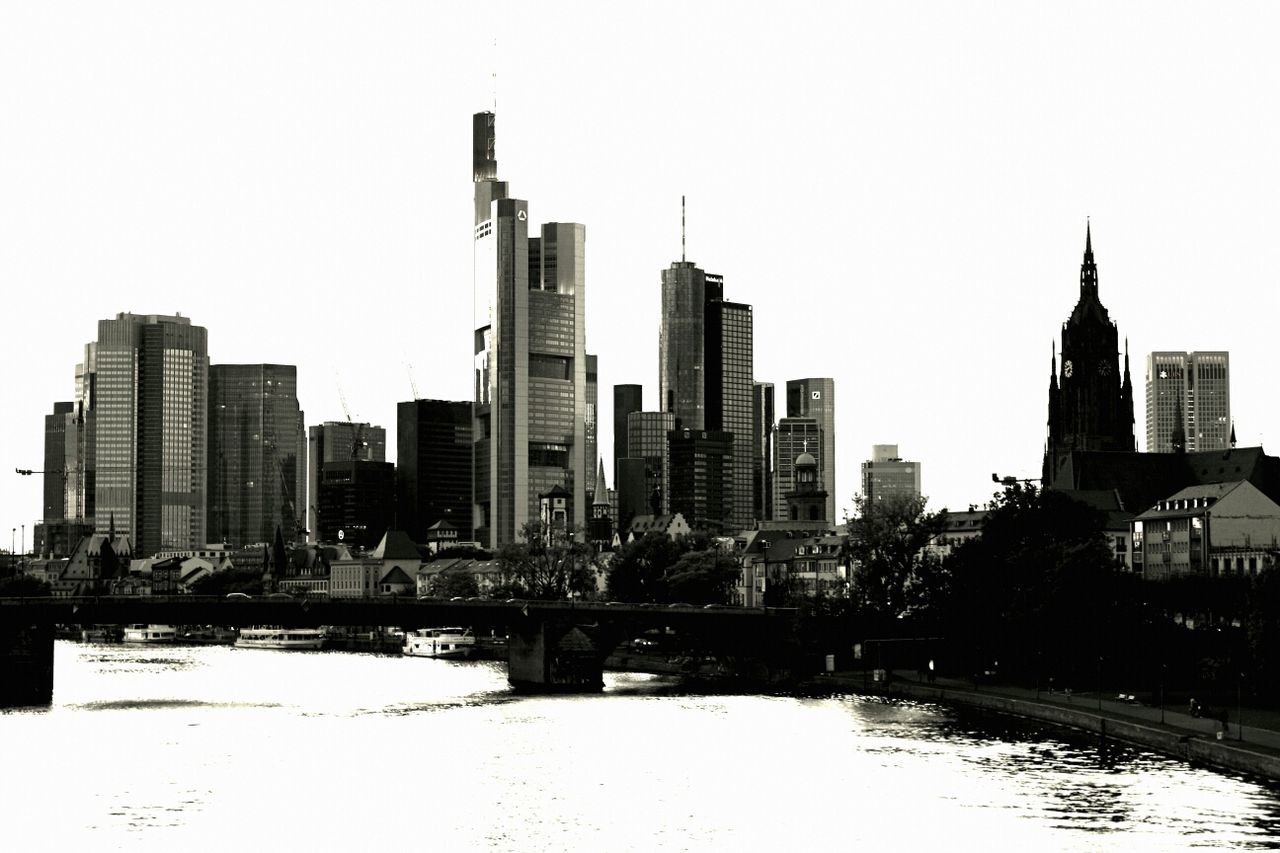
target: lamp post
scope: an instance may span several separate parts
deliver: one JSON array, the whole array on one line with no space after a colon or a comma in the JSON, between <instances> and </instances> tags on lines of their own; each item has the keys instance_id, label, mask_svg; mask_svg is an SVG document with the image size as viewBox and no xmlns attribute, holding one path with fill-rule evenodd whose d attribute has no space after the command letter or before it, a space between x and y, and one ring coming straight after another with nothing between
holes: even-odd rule
<instances>
[{"instance_id":1,"label":"lamp post","mask_svg":"<svg viewBox=\"0 0 1280 853\"><path fill-rule=\"evenodd\" d=\"M1159 700L1160 712L1160 721L1162 725L1165 723L1164 691L1164 685L1166 674L1166 664L1161 663L1160 668Z\"/></svg>"},{"instance_id":2,"label":"lamp post","mask_svg":"<svg viewBox=\"0 0 1280 853\"><path fill-rule=\"evenodd\" d=\"M1242 686L1244 677L1244 673L1238 673L1237 692L1237 741L1243 741L1242 696Z\"/></svg>"},{"instance_id":3,"label":"lamp post","mask_svg":"<svg viewBox=\"0 0 1280 853\"><path fill-rule=\"evenodd\" d=\"M1102 665L1103 659L1102 655L1098 655L1097 662L1097 702L1098 710L1102 711Z\"/></svg>"}]
</instances>

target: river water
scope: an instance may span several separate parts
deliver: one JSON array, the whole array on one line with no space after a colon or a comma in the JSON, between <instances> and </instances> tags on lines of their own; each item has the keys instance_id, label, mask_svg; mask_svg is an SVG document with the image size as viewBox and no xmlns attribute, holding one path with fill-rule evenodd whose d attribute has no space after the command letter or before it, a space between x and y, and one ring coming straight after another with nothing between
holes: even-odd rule
<instances>
[{"instance_id":1,"label":"river water","mask_svg":"<svg viewBox=\"0 0 1280 853\"><path fill-rule=\"evenodd\" d=\"M563 697L512 695L501 663L462 663L339 652L282 652L214 647L87 645L57 641L54 705L0 714L0 839L7 850L397 851L402 850L803 850L870 845L877 851L1280 849L1280 787L1188 766L1162 757L1019 721L920 704L888 703L848 696L812 697L690 694L668 677L607 673L604 695Z\"/></svg>"}]
</instances>

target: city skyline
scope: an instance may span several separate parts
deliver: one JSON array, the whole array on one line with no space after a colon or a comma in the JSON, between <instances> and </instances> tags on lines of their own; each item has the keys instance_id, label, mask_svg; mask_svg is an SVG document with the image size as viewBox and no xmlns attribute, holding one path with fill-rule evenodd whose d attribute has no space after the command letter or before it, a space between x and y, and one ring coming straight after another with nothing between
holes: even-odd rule
<instances>
[{"instance_id":1,"label":"city skyline","mask_svg":"<svg viewBox=\"0 0 1280 853\"><path fill-rule=\"evenodd\" d=\"M74 366L99 321L123 312L181 314L209 330L210 362L296 364L299 402L311 423L342 420L340 381L355 420L394 427L396 404L414 398L470 400L471 240L457 227L469 204L467 117L491 106L496 68L502 174L537 204L536 221L580 221L588 227L586 331L602 385L643 384L646 400L657 400L653 345L660 308L660 273L680 249L680 196L688 196L687 257L720 273L755 314L755 380L781 385L794 376L831 376L838 384L836 521L851 507L858 462L871 444L898 443L923 465L930 507L958 510L991 496L990 474L1036 476L1044 448L1044 364L1075 297L1085 218L1091 216L1103 300L1128 343L1135 373L1149 351L1230 351L1233 414L1241 447L1268 442L1266 323L1280 251L1270 239L1280 217L1268 196L1279 129L1252 100L1278 82L1259 25L1242 30L1230 20L1126 10L1008 10L996 18L938 5L921 19L896 10L801 9L782 30L690 9L674 36L640 16L622 22L584 6L564 29L550 29L530 9L446 19L408 8L306 21L267 6L261 33L213 11L32 9L0 34L0 69L24 84L3 96L4 115L21 131L5 137L2 276L11 286L11 330L2 343L8 396L4 469L35 468L43 458L43 419L55 402L74 398ZM724 33L731 47L715 61L655 69L640 46L650 31L691 47ZM41 480L5 473L0 519L31 534L42 504ZM661 131L670 121L711 130L694 146ZM538 33L574 44L573 57L534 52ZM583 82L572 97L546 98L544 89L565 78ZM601 429L597 457L611 457L611 431ZM270 33L294 30L290 45Z\"/></svg>"}]
</instances>

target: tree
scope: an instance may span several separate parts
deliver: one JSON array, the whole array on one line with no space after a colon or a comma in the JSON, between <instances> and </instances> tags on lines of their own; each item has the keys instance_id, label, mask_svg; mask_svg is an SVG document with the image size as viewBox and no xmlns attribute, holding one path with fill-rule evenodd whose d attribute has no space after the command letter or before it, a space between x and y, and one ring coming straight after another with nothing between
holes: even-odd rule
<instances>
[{"instance_id":1,"label":"tree","mask_svg":"<svg viewBox=\"0 0 1280 853\"><path fill-rule=\"evenodd\" d=\"M954 592L949 610L953 636L977 654L1026 671L1034 667L1065 674L1074 668L1080 678L1100 667L1098 657L1116 647L1106 638L1119 626L1142 620L1120 611L1128 596L1112 569L1113 557L1102 534L1104 518L1099 512L1061 492L1014 484L995 496L980 538L959 545L947 564Z\"/></svg>"},{"instance_id":2,"label":"tree","mask_svg":"<svg viewBox=\"0 0 1280 853\"><path fill-rule=\"evenodd\" d=\"M444 571L432 578L429 585L429 593L431 597L448 599L455 597L474 597L479 595L478 583L475 576L469 572L463 571Z\"/></svg>"},{"instance_id":3,"label":"tree","mask_svg":"<svg viewBox=\"0 0 1280 853\"><path fill-rule=\"evenodd\" d=\"M672 601L666 579L669 569L675 565L687 548L683 542L678 542L661 533L650 532L628 544L618 553L610 565L606 583L607 594L611 600L641 603L660 603Z\"/></svg>"},{"instance_id":4,"label":"tree","mask_svg":"<svg viewBox=\"0 0 1280 853\"><path fill-rule=\"evenodd\" d=\"M584 595L595 591L595 569L591 562L591 548L570 533L547 527L538 520L522 525L522 541L509 544L499 549L497 559L501 571L509 580L509 587L512 592L529 598L551 600L568 598L571 594Z\"/></svg>"},{"instance_id":5,"label":"tree","mask_svg":"<svg viewBox=\"0 0 1280 853\"><path fill-rule=\"evenodd\" d=\"M921 496L892 496L870 504L861 494L855 499L857 516L849 522L850 533L849 554L853 569L851 596L856 610L891 618L906 615L939 596L929 584L942 578L939 568L922 555L923 548L945 528L946 510L931 513L925 511L927 499Z\"/></svg>"},{"instance_id":6,"label":"tree","mask_svg":"<svg viewBox=\"0 0 1280 853\"><path fill-rule=\"evenodd\" d=\"M713 548L705 550L687 552L670 568L665 578L665 584L673 600L695 604L721 604L726 603L738 580L740 569L738 562L733 556Z\"/></svg>"},{"instance_id":7,"label":"tree","mask_svg":"<svg viewBox=\"0 0 1280 853\"><path fill-rule=\"evenodd\" d=\"M191 586L192 594L222 597L229 593L238 592L250 595L259 595L263 593L263 573L258 567L247 567L243 568L230 568L213 572L197 579Z\"/></svg>"},{"instance_id":8,"label":"tree","mask_svg":"<svg viewBox=\"0 0 1280 853\"><path fill-rule=\"evenodd\" d=\"M51 587L47 582L31 575L17 574L0 580L0 597L43 597L51 595Z\"/></svg>"}]
</instances>

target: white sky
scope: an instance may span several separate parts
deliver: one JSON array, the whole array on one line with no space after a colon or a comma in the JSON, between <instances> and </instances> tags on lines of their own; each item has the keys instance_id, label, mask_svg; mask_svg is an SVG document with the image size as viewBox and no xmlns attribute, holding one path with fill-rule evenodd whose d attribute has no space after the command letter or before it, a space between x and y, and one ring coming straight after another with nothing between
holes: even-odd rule
<instances>
[{"instance_id":1,"label":"white sky","mask_svg":"<svg viewBox=\"0 0 1280 853\"><path fill-rule=\"evenodd\" d=\"M962 509L990 498L992 473L1038 476L1044 439L1050 348L1076 300L1086 216L1091 216L1102 300L1130 343L1140 444L1144 435L1143 360L1149 350L1229 349L1234 414L1241 445L1263 443L1277 415L1266 372L1274 347L1280 253L1278 8L1272 4L956 3L738 4L537 4L100 2L0 4L0 280L4 295L0 526L31 528L41 514L41 481L10 472L43 466L43 416L73 393L74 367L99 320L121 312L182 313L207 328L213 363L296 363L307 423L343 419L337 376L356 419L385 425L393 458L396 402L412 398L408 363L423 397L471 397L471 113L491 107L496 66L499 175L530 205L531 220L586 223L588 350L600 355L601 455L611 458L613 384L643 382L647 408L656 403L659 271L680 256L680 195L688 195L688 258L725 277L727 298L754 305L757 380L834 376L837 393L838 506L849 507L872 443L897 443L904 457L920 461L931 506Z\"/></svg>"}]
</instances>

